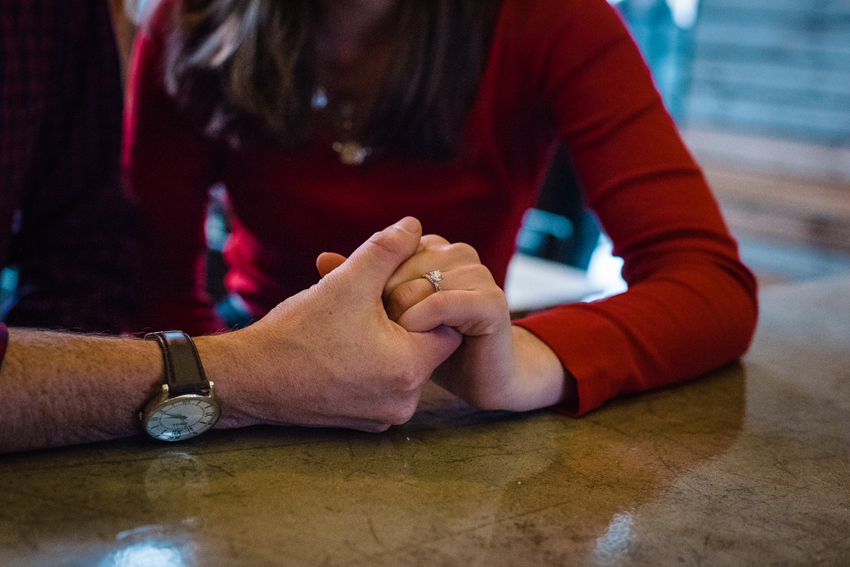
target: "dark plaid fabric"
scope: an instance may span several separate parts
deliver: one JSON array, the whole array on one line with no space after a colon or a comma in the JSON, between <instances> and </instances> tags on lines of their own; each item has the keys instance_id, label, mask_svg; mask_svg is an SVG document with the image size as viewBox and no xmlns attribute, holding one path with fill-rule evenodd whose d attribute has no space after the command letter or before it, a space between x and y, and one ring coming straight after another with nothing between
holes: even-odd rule
<instances>
[{"instance_id":1,"label":"dark plaid fabric","mask_svg":"<svg viewBox=\"0 0 850 567\"><path fill-rule=\"evenodd\" d=\"M0 207L0 267L15 265L19 268L19 300L5 320L11 326L61 328L99 332L114 332L129 328L133 311L134 262L137 256L133 215L120 189L120 153L123 92L120 77L120 64L107 0L0 0Z\"/></svg>"},{"instance_id":2,"label":"dark plaid fabric","mask_svg":"<svg viewBox=\"0 0 850 567\"><path fill-rule=\"evenodd\" d=\"M8 331L6 327L3 323L0 323L0 368L2 367L2 363L5 353L8 342Z\"/></svg>"}]
</instances>

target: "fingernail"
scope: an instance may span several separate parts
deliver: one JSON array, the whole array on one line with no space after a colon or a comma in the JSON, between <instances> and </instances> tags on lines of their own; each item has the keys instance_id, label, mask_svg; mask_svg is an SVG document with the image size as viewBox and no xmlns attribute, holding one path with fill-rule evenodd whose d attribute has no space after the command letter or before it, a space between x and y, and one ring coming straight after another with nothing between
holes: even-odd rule
<instances>
[{"instance_id":1,"label":"fingernail","mask_svg":"<svg viewBox=\"0 0 850 567\"><path fill-rule=\"evenodd\" d=\"M418 228L418 222L415 218L411 217L405 217L395 224L394 226L409 233L413 233L417 232Z\"/></svg>"}]
</instances>

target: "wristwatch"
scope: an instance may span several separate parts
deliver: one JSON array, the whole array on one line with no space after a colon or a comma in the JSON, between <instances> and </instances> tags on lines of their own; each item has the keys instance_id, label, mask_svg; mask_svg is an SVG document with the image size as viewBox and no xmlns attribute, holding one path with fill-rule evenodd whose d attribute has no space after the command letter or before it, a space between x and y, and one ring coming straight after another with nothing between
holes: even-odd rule
<instances>
[{"instance_id":1,"label":"wristwatch","mask_svg":"<svg viewBox=\"0 0 850 567\"><path fill-rule=\"evenodd\" d=\"M151 400L139 415L144 431L153 438L165 441L180 441L200 435L212 427L220 417L220 407L213 388L213 383L207 380L197 351L191 338L181 331L165 331L146 334L145 340L156 340L161 348L163 356L165 378L162 387L162 393Z\"/></svg>"}]
</instances>

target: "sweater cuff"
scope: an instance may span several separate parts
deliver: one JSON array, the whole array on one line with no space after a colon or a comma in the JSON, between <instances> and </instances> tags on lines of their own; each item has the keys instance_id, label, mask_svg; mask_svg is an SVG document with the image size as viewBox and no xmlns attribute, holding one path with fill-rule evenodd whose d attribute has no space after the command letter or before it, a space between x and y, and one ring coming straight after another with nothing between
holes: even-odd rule
<instances>
[{"instance_id":1,"label":"sweater cuff","mask_svg":"<svg viewBox=\"0 0 850 567\"><path fill-rule=\"evenodd\" d=\"M615 376L635 375L634 362L623 354L630 352L630 347L613 328L614 324L604 317L590 311L574 306L568 318L570 329L565 329L565 316L556 309L518 320L513 323L528 330L549 346L557 355L566 369L576 380L578 403L573 410L565 406L555 406L557 411L573 417L581 416L597 408L620 393L615 383Z\"/></svg>"}]
</instances>

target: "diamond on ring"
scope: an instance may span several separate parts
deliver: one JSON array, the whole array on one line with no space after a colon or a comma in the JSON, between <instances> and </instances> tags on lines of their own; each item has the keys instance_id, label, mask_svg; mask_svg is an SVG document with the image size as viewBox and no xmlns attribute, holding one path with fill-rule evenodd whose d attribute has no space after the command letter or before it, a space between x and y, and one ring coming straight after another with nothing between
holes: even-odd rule
<instances>
[{"instance_id":1,"label":"diamond on ring","mask_svg":"<svg viewBox=\"0 0 850 567\"><path fill-rule=\"evenodd\" d=\"M444 277L440 270L433 270L423 275L422 277L428 280L434 287L436 292L442 291L438 282L443 281Z\"/></svg>"}]
</instances>

